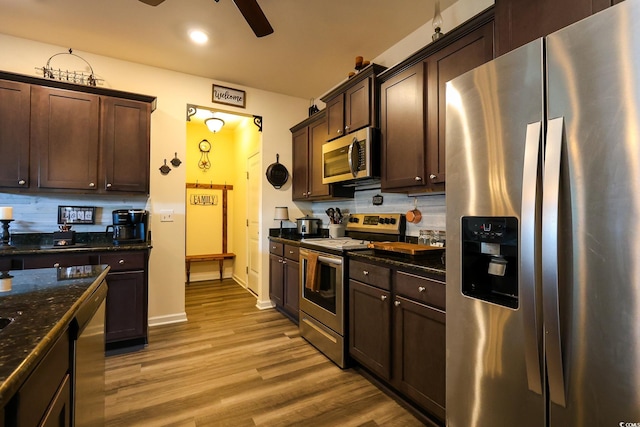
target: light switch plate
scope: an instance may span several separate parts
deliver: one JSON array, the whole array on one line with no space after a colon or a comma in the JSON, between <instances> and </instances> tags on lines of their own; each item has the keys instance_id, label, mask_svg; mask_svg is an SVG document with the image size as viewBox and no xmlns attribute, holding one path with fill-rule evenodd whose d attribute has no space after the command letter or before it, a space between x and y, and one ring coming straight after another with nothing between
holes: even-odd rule
<instances>
[{"instance_id":1,"label":"light switch plate","mask_svg":"<svg viewBox=\"0 0 640 427\"><path fill-rule=\"evenodd\" d=\"M161 222L173 222L173 217L174 211L172 210L162 210L160 211L161 217Z\"/></svg>"}]
</instances>

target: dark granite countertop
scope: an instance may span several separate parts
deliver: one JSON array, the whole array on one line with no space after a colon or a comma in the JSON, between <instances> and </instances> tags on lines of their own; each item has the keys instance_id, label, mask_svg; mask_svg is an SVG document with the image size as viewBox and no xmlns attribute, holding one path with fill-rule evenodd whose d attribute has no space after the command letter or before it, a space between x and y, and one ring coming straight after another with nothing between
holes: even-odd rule
<instances>
[{"instance_id":1,"label":"dark granite countertop","mask_svg":"<svg viewBox=\"0 0 640 427\"><path fill-rule=\"evenodd\" d=\"M95 290L105 278L110 268L106 265L93 265L63 268L53 268L3 272L0 277L0 317L13 318L13 322L0 331L0 408L5 405L59 337L61 337L83 303Z\"/></svg>"},{"instance_id":2,"label":"dark granite countertop","mask_svg":"<svg viewBox=\"0 0 640 427\"><path fill-rule=\"evenodd\" d=\"M370 250L366 250L357 250L347 251L347 255L351 258L371 262L384 263L393 267L412 270L421 273L425 273L441 280L445 280L446 268L441 254L416 257L397 255L390 252L385 252ZM297 246L301 245L302 236L291 233L285 234L281 237L277 235L269 235L269 241ZM339 254L342 251L334 251L326 249L327 252Z\"/></svg>"},{"instance_id":3,"label":"dark granite countertop","mask_svg":"<svg viewBox=\"0 0 640 427\"><path fill-rule=\"evenodd\" d=\"M25 233L11 235L11 247L0 249L0 257L4 256L19 255L62 253L110 251L140 250L151 249L152 245L151 241L143 242L120 242L118 245L114 244L110 233L76 233L76 243L68 246L53 246L53 233Z\"/></svg>"},{"instance_id":4,"label":"dark granite countertop","mask_svg":"<svg viewBox=\"0 0 640 427\"><path fill-rule=\"evenodd\" d=\"M396 255L389 252L381 252L370 249L368 250L348 251L347 253L350 259L358 260L368 262L382 263L396 268L412 270L417 272L426 274L444 281L446 273L446 267L442 259L441 254L416 257L407 257L400 255Z\"/></svg>"}]
</instances>

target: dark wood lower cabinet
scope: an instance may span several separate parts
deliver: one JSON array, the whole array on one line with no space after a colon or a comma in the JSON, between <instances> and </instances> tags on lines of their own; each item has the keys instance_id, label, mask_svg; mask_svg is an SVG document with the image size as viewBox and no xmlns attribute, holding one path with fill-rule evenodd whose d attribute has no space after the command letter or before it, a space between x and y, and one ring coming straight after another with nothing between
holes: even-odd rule
<instances>
[{"instance_id":1,"label":"dark wood lower cabinet","mask_svg":"<svg viewBox=\"0 0 640 427\"><path fill-rule=\"evenodd\" d=\"M445 417L445 359L446 355L445 324L445 313L432 307L396 295L394 302L393 313L394 335L393 349L394 369L394 381L399 391L436 416L443 421Z\"/></svg>"},{"instance_id":2,"label":"dark wood lower cabinet","mask_svg":"<svg viewBox=\"0 0 640 427\"><path fill-rule=\"evenodd\" d=\"M395 268L351 260L349 274L349 351L352 358L386 385L438 423L445 421L446 330L446 319L443 289L445 283L409 272L400 271Z\"/></svg>"},{"instance_id":3,"label":"dark wood lower cabinet","mask_svg":"<svg viewBox=\"0 0 640 427\"><path fill-rule=\"evenodd\" d=\"M388 381L391 377L391 332L390 313L391 293L382 289L352 280L349 281L349 314L350 318L349 329L349 351L351 356L382 378Z\"/></svg>"},{"instance_id":4,"label":"dark wood lower cabinet","mask_svg":"<svg viewBox=\"0 0 640 427\"><path fill-rule=\"evenodd\" d=\"M144 310L145 289L144 272L126 272L124 273L110 273L107 277L108 288L106 318L106 334L105 338L108 348L110 343L133 339L146 340L146 329L147 321Z\"/></svg>"},{"instance_id":5,"label":"dark wood lower cabinet","mask_svg":"<svg viewBox=\"0 0 640 427\"><path fill-rule=\"evenodd\" d=\"M269 294L270 298L277 308L297 323L299 316L299 301L300 295L299 272L299 247L278 242L270 242L269 271L270 276L269 285Z\"/></svg>"},{"instance_id":6,"label":"dark wood lower cabinet","mask_svg":"<svg viewBox=\"0 0 640 427\"><path fill-rule=\"evenodd\" d=\"M70 377L72 356L70 355L72 350L69 332L67 330L58 340L35 368L4 410L6 414L5 422L7 426L40 426L63 427L71 426L71 390Z\"/></svg>"}]
</instances>

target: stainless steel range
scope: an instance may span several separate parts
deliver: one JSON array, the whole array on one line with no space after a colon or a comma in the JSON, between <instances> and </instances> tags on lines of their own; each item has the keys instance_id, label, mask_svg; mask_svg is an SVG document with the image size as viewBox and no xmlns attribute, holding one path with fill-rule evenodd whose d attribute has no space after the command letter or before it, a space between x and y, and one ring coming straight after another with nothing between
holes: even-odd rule
<instances>
[{"instance_id":1,"label":"stainless steel range","mask_svg":"<svg viewBox=\"0 0 640 427\"><path fill-rule=\"evenodd\" d=\"M345 334L347 330L348 262L347 251L367 249L369 241L404 241L406 222L403 214L351 214L346 226L346 238L311 238L301 240L300 259L300 330L302 336L343 369L348 366L348 339Z\"/></svg>"}]
</instances>

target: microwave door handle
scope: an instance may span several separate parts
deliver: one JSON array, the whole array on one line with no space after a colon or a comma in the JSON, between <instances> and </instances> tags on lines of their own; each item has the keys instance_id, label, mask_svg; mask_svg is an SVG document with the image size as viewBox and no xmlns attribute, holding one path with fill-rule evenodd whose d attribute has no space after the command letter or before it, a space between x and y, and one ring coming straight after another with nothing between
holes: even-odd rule
<instances>
[{"instance_id":1,"label":"microwave door handle","mask_svg":"<svg viewBox=\"0 0 640 427\"><path fill-rule=\"evenodd\" d=\"M353 140L349 146L348 153L348 163L349 169L354 178L356 178L358 173L359 157L359 149L355 151L355 155L358 155L358 158L356 162L353 161L354 151L354 147L359 144L357 138L353 138Z\"/></svg>"}]
</instances>

